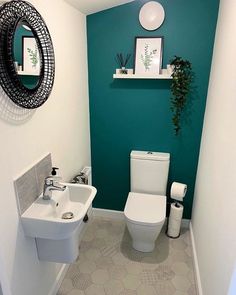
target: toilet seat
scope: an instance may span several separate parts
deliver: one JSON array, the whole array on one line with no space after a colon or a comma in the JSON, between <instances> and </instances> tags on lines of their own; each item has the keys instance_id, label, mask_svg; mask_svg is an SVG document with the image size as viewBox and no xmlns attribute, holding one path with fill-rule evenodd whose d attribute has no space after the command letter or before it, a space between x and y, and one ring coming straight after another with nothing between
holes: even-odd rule
<instances>
[{"instance_id":1,"label":"toilet seat","mask_svg":"<svg viewBox=\"0 0 236 295\"><path fill-rule=\"evenodd\" d=\"M128 196L127 201L125 207L124 213L127 219L131 222L142 225L154 226L164 222L166 214L166 196L138 193L130 192Z\"/></svg>"}]
</instances>

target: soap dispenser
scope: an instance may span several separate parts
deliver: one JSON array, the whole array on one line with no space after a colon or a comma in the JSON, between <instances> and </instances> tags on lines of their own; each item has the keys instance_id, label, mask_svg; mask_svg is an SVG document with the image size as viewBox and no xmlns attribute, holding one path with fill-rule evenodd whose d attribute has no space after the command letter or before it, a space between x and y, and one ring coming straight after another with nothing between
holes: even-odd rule
<instances>
[{"instance_id":1,"label":"soap dispenser","mask_svg":"<svg viewBox=\"0 0 236 295\"><path fill-rule=\"evenodd\" d=\"M52 167L51 175L54 176L58 175L57 174L57 171L55 171L60 169L56 167Z\"/></svg>"}]
</instances>

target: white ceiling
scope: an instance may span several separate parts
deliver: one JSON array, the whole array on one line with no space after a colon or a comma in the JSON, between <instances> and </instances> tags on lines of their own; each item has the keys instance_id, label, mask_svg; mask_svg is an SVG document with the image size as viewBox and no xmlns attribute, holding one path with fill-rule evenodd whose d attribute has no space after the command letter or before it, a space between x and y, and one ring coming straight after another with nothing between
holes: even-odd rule
<instances>
[{"instance_id":1,"label":"white ceiling","mask_svg":"<svg viewBox=\"0 0 236 295\"><path fill-rule=\"evenodd\" d=\"M87 15L88 14L96 13L97 12L110 8L124 4L134 1L135 0L64 0L79 10L83 13Z\"/></svg>"}]
</instances>

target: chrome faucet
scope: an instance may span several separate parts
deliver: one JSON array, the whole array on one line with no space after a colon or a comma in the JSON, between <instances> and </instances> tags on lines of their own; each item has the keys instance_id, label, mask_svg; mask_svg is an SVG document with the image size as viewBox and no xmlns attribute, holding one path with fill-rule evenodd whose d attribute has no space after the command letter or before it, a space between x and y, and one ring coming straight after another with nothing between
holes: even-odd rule
<instances>
[{"instance_id":1,"label":"chrome faucet","mask_svg":"<svg viewBox=\"0 0 236 295\"><path fill-rule=\"evenodd\" d=\"M44 188L43 193L43 199L46 200L50 200L52 196L52 191L55 190L60 191L64 191L66 188L66 186L59 183L57 182L62 178L55 176L49 176L45 178Z\"/></svg>"}]
</instances>

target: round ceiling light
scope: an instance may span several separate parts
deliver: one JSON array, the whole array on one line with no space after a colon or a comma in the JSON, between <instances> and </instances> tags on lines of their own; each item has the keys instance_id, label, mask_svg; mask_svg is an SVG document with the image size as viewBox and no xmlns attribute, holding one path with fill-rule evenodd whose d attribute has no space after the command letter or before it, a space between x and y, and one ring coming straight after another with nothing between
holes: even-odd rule
<instances>
[{"instance_id":1,"label":"round ceiling light","mask_svg":"<svg viewBox=\"0 0 236 295\"><path fill-rule=\"evenodd\" d=\"M155 1L150 1L142 6L142 7L139 14L139 19L140 23L144 29L151 31L155 30L161 26L165 18L165 12L163 6L159 3Z\"/></svg>"}]
</instances>

